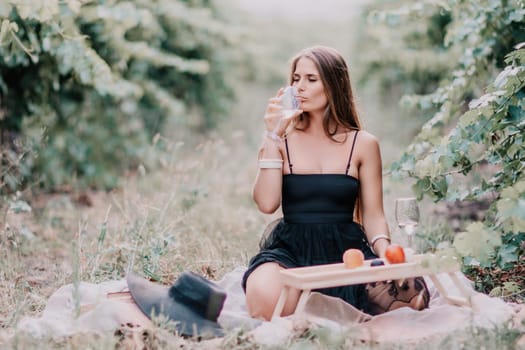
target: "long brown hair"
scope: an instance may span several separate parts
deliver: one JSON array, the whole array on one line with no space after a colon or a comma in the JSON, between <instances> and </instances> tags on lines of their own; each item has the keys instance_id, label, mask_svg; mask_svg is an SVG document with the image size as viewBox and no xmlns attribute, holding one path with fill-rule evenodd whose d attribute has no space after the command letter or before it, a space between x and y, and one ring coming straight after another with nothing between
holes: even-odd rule
<instances>
[{"instance_id":1,"label":"long brown hair","mask_svg":"<svg viewBox=\"0 0 525 350\"><path fill-rule=\"evenodd\" d=\"M293 84L293 76L299 59L303 58L308 58L312 60L318 69L328 102L323 121L323 126L325 134L337 142L334 136L340 129L347 130L361 130L361 125L354 101L350 80L348 67L342 55L336 50L332 48L323 46L314 46L301 51L292 59L290 75L290 84ZM303 113L300 118L305 128L309 126L309 114ZM332 131L330 128L335 126Z\"/></svg>"},{"instance_id":2,"label":"long brown hair","mask_svg":"<svg viewBox=\"0 0 525 350\"><path fill-rule=\"evenodd\" d=\"M323 128L326 135L336 142L345 142L336 140L335 136L341 129L346 131L351 130L361 130L361 123L356 109L350 80L349 69L342 55L334 48L323 46L315 46L301 50L292 60L290 74L289 83L293 85L293 77L298 61L302 58L308 58L313 61L320 74L320 78L323 84L328 103L325 112L323 120ZM361 203L360 196L357 199L354 214L354 220L359 223L362 223L362 216ZM307 113L303 113L300 117L303 126L301 129L308 127L310 121ZM335 127L333 130L329 129Z\"/></svg>"}]
</instances>

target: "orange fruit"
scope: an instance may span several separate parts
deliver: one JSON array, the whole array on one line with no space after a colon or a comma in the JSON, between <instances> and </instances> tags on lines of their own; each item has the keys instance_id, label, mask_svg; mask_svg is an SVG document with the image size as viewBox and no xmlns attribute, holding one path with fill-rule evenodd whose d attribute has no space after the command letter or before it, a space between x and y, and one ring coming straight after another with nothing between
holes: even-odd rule
<instances>
[{"instance_id":1,"label":"orange fruit","mask_svg":"<svg viewBox=\"0 0 525 350\"><path fill-rule=\"evenodd\" d=\"M364 259L364 255L362 251L358 249L349 249L344 252L343 257L343 261L345 265L345 267L351 269L351 268L355 268L363 265Z\"/></svg>"},{"instance_id":2,"label":"orange fruit","mask_svg":"<svg viewBox=\"0 0 525 350\"><path fill-rule=\"evenodd\" d=\"M387 247L387 248L385 252L385 257L390 264L404 263L405 261L405 256L404 249L400 245L392 244Z\"/></svg>"}]
</instances>

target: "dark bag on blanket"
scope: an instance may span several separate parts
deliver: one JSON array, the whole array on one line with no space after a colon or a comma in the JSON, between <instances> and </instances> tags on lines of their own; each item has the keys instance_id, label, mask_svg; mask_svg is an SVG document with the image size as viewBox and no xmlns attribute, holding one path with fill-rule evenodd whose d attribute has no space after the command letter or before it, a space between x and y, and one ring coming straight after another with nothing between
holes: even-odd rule
<instances>
[{"instance_id":1,"label":"dark bag on blanket","mask_svg":"<svg viewBox=\"0 0 525 350\"><path fill-rule=\"evenodd\" d=\"M376 315L403 307L409 307L416 310L420 310L428 308L430 298L428 289L423 277L407 278L400 280L393 280L367 283L366 290L368 294L369 304L368 314Z\"/></svg>"}]
</instances>

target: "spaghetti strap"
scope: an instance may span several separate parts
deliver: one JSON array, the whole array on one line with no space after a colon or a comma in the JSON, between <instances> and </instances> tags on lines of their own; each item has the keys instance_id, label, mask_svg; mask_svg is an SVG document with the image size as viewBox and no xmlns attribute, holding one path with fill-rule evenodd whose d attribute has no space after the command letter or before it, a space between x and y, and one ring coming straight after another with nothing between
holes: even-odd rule
<instances>
[{"instance_id":1,"label":"spaghetti strap","mask_svg":"<svg viewBox=\"0 0 525 350\"><path fill-rule=\"evenodd\" d=\"M356 130L353 141L352 146L349 157L347 165L345 174L348 175L348 173L351 163L352 156L354 151L356 141L359 130Z\"/></svg>"},{"instance_id":2,"label":"spaghetti strap","mask_svg":"<svg viewBox=\"0 0 525 350\"><path fill-rule=\"evenodd\" d=\"M289 148L288 145L287 139L286 137L284 138L285 144L286 153L287 157L289 166L290 174L293 174L292 168L293 166L290 160Z\"/></svg>"}]
</instances>

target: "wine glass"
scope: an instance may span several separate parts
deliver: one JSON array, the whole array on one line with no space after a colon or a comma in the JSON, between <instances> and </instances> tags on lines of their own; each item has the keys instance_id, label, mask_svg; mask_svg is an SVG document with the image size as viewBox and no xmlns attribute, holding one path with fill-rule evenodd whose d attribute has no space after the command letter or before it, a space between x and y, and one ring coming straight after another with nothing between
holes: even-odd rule
<instances>
[{"instance_id":1,"label":"wine glass","mask_svg":"<svg viewBox=\"0 0 525 350\"><path fill-rule=\"evenodd\" d=\"M297 98L297 93L298 95L297 89L293 86L287 86L284 90L281 97L282 111L282 117L286 119L291 117L295 113L299 107L299 101Z\"/></svg>"},{"instance_id":2,"label":"wine glass","mask_svg":"<svg viewBox=\"0 0 525 350\"><path fill-rule=\"evenodd\" d=\"M408 240L408 247L413 250L413 241L412 237L417 227L419 220L419 211L417 199L414 197L408 197L404 198L400 198L396 199L395 206L395 218L399 228L403 230L407 236Z\"/></svg>"}]
</instances>

